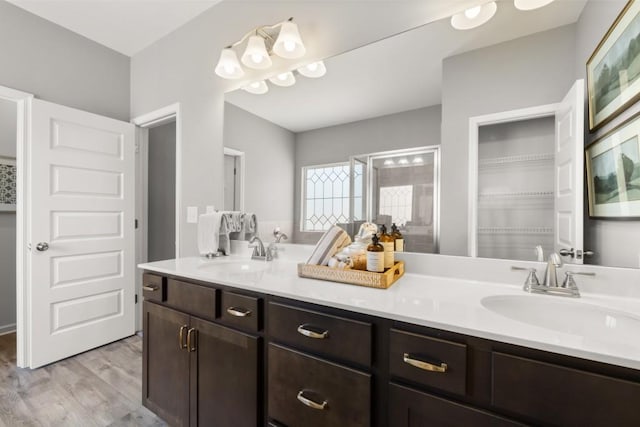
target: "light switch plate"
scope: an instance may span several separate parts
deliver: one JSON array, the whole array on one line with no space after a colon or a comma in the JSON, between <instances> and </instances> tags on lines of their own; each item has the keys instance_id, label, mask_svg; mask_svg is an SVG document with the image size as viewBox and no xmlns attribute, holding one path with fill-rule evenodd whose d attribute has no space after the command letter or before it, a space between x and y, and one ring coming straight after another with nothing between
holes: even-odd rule
<instances>
[{"instance_id":1,"label":"light switch plate","mask_svg":"<svg viewBox=\"0 0 640 427\"><path fill-rule=\"evenodd\" d=\"M191 206L187 208L187 223L197 223L198 221L198 208L196 205L195 207Z\"/></svg>"}]
</instances>

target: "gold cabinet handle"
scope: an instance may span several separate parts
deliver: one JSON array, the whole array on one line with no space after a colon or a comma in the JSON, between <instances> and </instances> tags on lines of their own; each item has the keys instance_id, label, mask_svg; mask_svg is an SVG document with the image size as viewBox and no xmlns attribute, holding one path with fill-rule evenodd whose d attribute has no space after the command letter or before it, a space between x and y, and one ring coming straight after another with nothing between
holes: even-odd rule
<instances>
[{"instance_id":1,"label":"gold cabinet handle","mask_svg":"<svg viewBox=\"0 0 640 427\"><path fill-rule=\"evenodd\" d=\"M196 334L196 328L192 328L188 330L187 335L187 348L189 352L195 352L197 349L197 344L195 336ZM193 340L192 336L194 336Z\"/></svg>"},{"instance_id":2,"label":"gold cabinet handle","mask_svg":"<svg viewBox=\"0 0 640 427\"><path fill-rule=\"evenodd\" d=\"M158 286L152 285L144 285L143 288L143 290L151 292L157 291L159 288Z\"/></svg>"},{"instance_id":3,"label":"gold cabinet handle","mask_svg":"<svg viewBox=\"0 0 640 427\"><path fill-rule=\"evenodd\" d=\"M186 325L182 325L179 330L179 349L185 349L188 347L187 346L184 341L184 331L189 327Z\"/></svg>"},{"instance_id":4,"label":"gold cabinet handle","mask_svg":"<svg viewBox=\"0 0 640 427\"><path fill-rule=\"evenodd\" d=\"M327 408L328 404L328 403L325 399L322 403L318 403L304 396L304 394L305 390L302 390L298 392L297 397L298 401L311 408L319 410L323 410Z\"/></svg>"},{"instance_id":5,"label":"gold cabinet handle","mask_svg":"<svg viewBox=\"0 0 640 427\"><path fill-rule=\"evenodd\" d=\"M307 324L303 324L299 326L298 325L297 332L307 337L317 339L323 339L327 338L329 334L329 333L328 329L322 332L317 332L310 329L308 328L312 325Z\"/></svg>"},{"instance_id":6,"label":"gold cabinet handle","mask_svg":"<svg viewBox=\"0 0 640 427\"><path fill-rule=\"evenodd\" d=\"M229 314L236 317L246 317L251 315L252 311L245 308L239 307L230 307L226 310L228 314Z\"/></svg>"},{"instance_id":7,"label":"gold cabinet handle","mask_svg":"<svg viewBox=\"0 0 640 427\"><path fill-rule=\"evenodd\" d=\"M427 362L412 358L410 354L404 352L403 361L406 363L417 368L431 372L444 373L448 370L448 366L446 363L442 363L438 366Z\"/></svg>"}]
</instances>

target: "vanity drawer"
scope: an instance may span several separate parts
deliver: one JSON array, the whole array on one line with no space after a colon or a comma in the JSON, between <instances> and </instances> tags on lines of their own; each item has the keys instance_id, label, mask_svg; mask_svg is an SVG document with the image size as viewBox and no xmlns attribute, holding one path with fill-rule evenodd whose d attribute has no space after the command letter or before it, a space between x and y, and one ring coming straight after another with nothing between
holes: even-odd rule
<instances>
[{"instance_id":1,"label":"vanity drawer","mask_svg":"<svg viewBox=\"0 0 640 427\"><path fill-rule=\"evenodd\" d=\"M367 367L371 366L372 342L372 324L320 313L275 303L269 303L268 310L268 334L272 340L288 344L288 345L325 356L347 361Z\"/></svg>"},{"instance_id":2,"label":"vanity drawer","mask_svg":"<svg viewBox=\"0 0 640 427\"><path fill-rule=\"evenodd\" d=\"M262 298L248 296L228 291L223 291L221 295L221 315L220 319L225 323L253 332L261 331L262 327L262 307L263 303Z\"/></svg>"},{"instance_id":3,"label":"vanity drawer","mask_svg":"<svg viewBox=\"0 0 640 427\"><path fill-rule=\"evenodd\" d=\"M562 366L496 352L492 352L492 403L494 407L530 418L538 423L546 423L565 426L640 426L640 411L637 404L640 400L640 384Z\"/></svg>"},{"instance_id":4,"label":"vanity drawer","mask_svg":"<svg viewBox=\"0 0 640 427\"><path fill-rule=\"evenodd\" d=\"M524 425L476 408L454 402L390 382L389 387L389 426L394 427L419 426L462 426L485 427L512 427Z\"/></svg>"},{"instance_id":5,"label":"vanity drawer","mask_svg":"<svg viewBox=\"0 0 640 427\"><path fill-rule=\"evenodd\" d=\"M390 374L395 377L434 388L464 396L467 391L467 345L399 330L391 328L390 335Z\"/></svg>"},{"instance_id":6,"label":"vanity drawer","mask_svg":"<svg viewBox=\"0 0 640 427\"><path fill-rule=\"evenodd\" d=\"M270 418L289 426L302 426L311 427L338 426L345 427L370 425L371 400L371 376L367 374L273 344L269 344L268 355L268 413Z\"/></svg>"},{"instance_id":7,"label":"vanity drawer","mask_svg":"<svg viewBox=\"0 0 640 427\"><path fill-rule=\"evenodd\" d=\"M166 301L167 293L167 281L166 277L154 274L148 273L143 273L143 296L145 300L150 301L162 302Z\"/></svg>"},{"instance_id":8,"label":"vanity drawer","mask_svg":"<svg viewBox=\"0 0 640 427\"><path fill-rule=\"evenodd\" d=\"M218 290L213 288L173 279L168 279L167 284L167 296L166 303L178 309L203 318L214 320L217 314L218 300Z\"/></svg>"}]
</instances>

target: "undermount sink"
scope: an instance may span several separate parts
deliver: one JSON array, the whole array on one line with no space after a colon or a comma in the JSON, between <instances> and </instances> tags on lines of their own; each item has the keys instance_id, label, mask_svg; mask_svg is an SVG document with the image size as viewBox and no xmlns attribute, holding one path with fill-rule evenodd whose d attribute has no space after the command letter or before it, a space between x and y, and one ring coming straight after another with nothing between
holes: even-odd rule
<instances>
[{"instance_id":1,"label":"undermount sink","mask_svg":"<svg viewBox=\"0 0 640 427\"><path fill-rule=\"evenodd\" d=\"M219 273L244 274L262 272L268 270L271 264L263 261L249 260L229 260L231 261L215 259L198 267L198 269Z\"/></svg>"},{"instance_id":2,"label":"undermount sink","mask_svg":"<svg viewBox=\"0 0 640 427\"><path fill-rule=\"evenodd\" d=\"M524 295L501 295L485 297L481 300L481 304L486 308L498 314L514 320L555 331L606 341L611 340L627 342L631 339L634 343L640 335L640 318L632 314L578 301L570 301L555 299L559 297Z\"/></svg>"}]
</instances>

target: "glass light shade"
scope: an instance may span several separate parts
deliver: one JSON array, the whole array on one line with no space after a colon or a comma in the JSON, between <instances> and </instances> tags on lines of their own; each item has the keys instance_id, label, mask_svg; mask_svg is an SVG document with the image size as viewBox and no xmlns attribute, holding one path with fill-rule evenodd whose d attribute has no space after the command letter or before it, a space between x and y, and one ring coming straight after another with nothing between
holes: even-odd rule
<instances>
[{"instance_id":1,"label":"glass light shade","mask_svg":"<svg viewBox=\"0 0 640 427\"><path fill-rule=\"evenodd\" d=\"M514 4L517 9L525 11L533 10L539 8L543 7L549 4L555 0L514 0Z\"/></svg>"},{"instance_id":2,"label":"glass light shade","mask_svg":"<svg viewBox=\"0 0 640 427\"><path fill-rule=\"evenodd\" d=\"M279 74L275 77L269 78L269 81L278 86L288 87L294 85L296 81L294 76L292 72L289 72L291 71Z\"/></svg>"},{"instance_id":3,"label":"glass light shade","mask_svg":"<svg viewBox=\"0 0 640 427\"><path fill-rule=\"evenodd\" d=\"M416 164L420 164L424 162L423 158L420 156L418 156L413 159L412 163Z\"/></svg>"},{"instance_id":4,"label":"glass light shade","mask_svg":"<svg viewBox=\"0 0 640 427\"><path fill-rule=\"evenodd\" d=\"M215 73L219 76L223 78L230 79L236 79L240 78L244 75L244 71L241 66L236 54L234 50L230 48L224 48L221 53L219 61L215 69Z\"/></svg>"},{"instance_id":5,"label":"glass light shade","mask_svg":"<svg viewBox=\"0 0 640 427\"><path fill-rule=\"evenodd\" d=\"M297 69L300 74L306 77L313 78L317 78L321 77L325 75L327 71L323 61L318 61L306 65Z\"/></svg>"},{"instance_id":6,"label":"glass light shade","mask_svg":"<svg viewBox=\"0 0 640 427\"><path fill-rule=\"evenodd\" d=\"M268 68L273 64L266 49L264 40L261 36L254 35L249 38L246 49L241 59L242 63L248 67L254 69L264 69Z\"/></svg>"},{"instance_id":7,"label":"glass light shade","mask_svg":"<svg viewBox=\"0 0 640 427\"><path fill-rule=\"evenodd\" d=\"M385 159L383 165L386 166L391 166L395 164L394 160L392 159Z\"/></svg>"},{"instance_id":8,"label":"glass light shade","mask_svg":"<svg viewBox=\"0 0 640 427\"><path fill-rule=\"evenodd\" d=\"M254 82L242 88L244 90L252 94L258 94L258 95L267 93L269 89L265 81L257 81L259 82Z\"/></svg>"},{"instance_id":9,"label":"glass light shade","mask_svg":"<svg viewBox=\"0 0 640 427\"><path fill-rule=\"evenodd\" d=\"M404 165L409 164L409 163L408 159L404 158L401 158L398 162L398 164Z\"/></svg>"},{"instance_id":10,"label":"glass light shade","mask_svg":"<svg viewBox=\"0 0 640 427\"><path fill-rule=\"evenodd\" d=\"M491 3L486 3L480 6L480 10L476 14L476 8L472 8L468 9L464 12L453 15L451 19L451 24L455 29L464 30L475 28L489 21L495 14L497 10L497 6L495 2L489 2Z\"/></svg>"},{"instance_id":11,"label":"glass light shade","mask_svg":"<svg viewBox=\"0 0 640 427\"><path fill-rule=\"evenodd\" d=\"M294 22L288 21L281 25L281 29L273 47L273 51L279 56L283 58L290 59L300 58L305 54L306 50L299 33L297 25Z\"/></svg>"}]
</instances>

